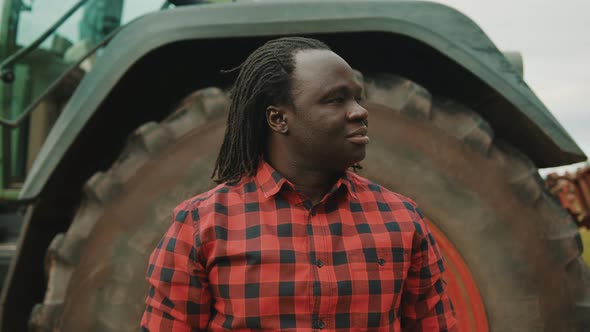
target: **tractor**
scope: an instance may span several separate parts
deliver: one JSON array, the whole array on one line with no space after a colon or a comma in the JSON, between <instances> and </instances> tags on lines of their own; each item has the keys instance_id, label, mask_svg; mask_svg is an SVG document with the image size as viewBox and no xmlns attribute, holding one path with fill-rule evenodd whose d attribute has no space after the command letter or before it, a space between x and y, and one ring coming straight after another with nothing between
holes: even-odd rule
<instances>
[{"instance_id":1,"label":"tractor","mask_svg":"<svg viewBox=\"0 0 590 332\"><path fill-rule=\"evenodd\" d=\"M590 272L581 257L583 248L575 219L546 188L537 169L580 162L588 158L524 81L521 57L500 51L477 24L456 9L427 1L240 1L233 3L169 0L125 15L130 0L80 0L67 7L34 38L23 38L27 30L57 4L46 1L4 0L0 40L0 87L2 158L1 169L0 264L4 268L0 312L0 331L137 331L148 287L144 279L150 254L170 224L173 208L181 201L214 186L210 176L224 131L233 78L227 70L239 66L249 53L268 40L283 36L308 36L322 40L359 72L370 117L371 143L359 174L414 199L423 211L446 261L445 279L462 331L590 331Z\"/></svg>"}]
</instances>

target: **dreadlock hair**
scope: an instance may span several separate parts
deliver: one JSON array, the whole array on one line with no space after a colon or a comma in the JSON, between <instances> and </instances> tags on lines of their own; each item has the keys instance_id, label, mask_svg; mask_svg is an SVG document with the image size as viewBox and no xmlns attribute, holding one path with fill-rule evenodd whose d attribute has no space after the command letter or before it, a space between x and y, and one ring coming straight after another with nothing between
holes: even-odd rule
<instances>
[{"instance_id":1,"label":"dreadlock hair","mask_svg":"<svg viewBox=\"0 0 590 332\"><path fill-rule=\"evenodd\" d=\"M328 46L322 42L315 39L299 37L286 37L269 41L257 49L238 67L239 73L235 81L231 96L231 102L224 139L216 161L212 176L217 183L227 182L231 184L238 183L243 175L252 176L256 173L258 164L266 146L268 131L266 119L266 108L271 105L292 105L292 75L295 68L294 56L298 51L309 50L331 50Z\"/></svg>"}]
</instances>

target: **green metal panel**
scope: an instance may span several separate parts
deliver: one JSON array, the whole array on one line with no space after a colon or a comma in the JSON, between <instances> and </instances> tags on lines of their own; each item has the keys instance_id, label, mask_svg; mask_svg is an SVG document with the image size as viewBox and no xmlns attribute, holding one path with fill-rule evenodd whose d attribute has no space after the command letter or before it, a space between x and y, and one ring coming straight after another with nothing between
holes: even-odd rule
<instances>
[{"instance_id":1,"label":"green metal panel","mask_svg":"<svg viewBox=\"0 0 590 332\"><path fill-rule=\"evenodd\" d=\"M323 33L356 32L385 32L399 34L421 41L456 62L475 75L511 104L515 112L519 112L531 122L556 147L561 155L552 162L556 164L584 160L586 156L526 84L512 66L474 22L456 10L439 4L417 1L325 1L321 2L262 2L183 7L147 15L129 24L114 39L78 88L50 134L31 171L23 188L22 198L32 197L39 193L78 134L113 87L131 66L144 55L164 45L178 41L231 37L268 36Z\"/></svg>"},{"instance_id":2,"label":"green metal panel","mask_svg":"<svg viewBox=\"0 0 590 332\"><path fill-rule=\"evenodd\" d=\"M7 128L5 129L11 131L10 141L11 141L10 169L4 171L9 173L11 182L22 182L24 180L26 168L26 151L28 136L28 121L24 121L19 127L11 129ZM30 69L29 65L17 64L14 69L16 79L12 84L12 88L11 105L10 109L12 113L8 118L16 118L29 101L31 78L29 75ZM6 183L6 186L14 184L12 183ZM5 158L9 156L4 155Z\"/></svg>"},{"instance_id":3,"label":"green metal panel","mask_svg":"<svg viewBox=\"0 0 590 332\"><path fill-rule=\"evenodd\" d=\"M81 40L89 40L93 45L99 42L113 31L120 26L123 7L123 0L92 0L85 5L82 19L79 24Z\"/></svg>"},{"instance_id":4,"label":"green metal panel","mask_svg":"<svg viewBox=\"0 0 590 332\"><path fill-rule=\"evenodd\" d=\"M0 57L3 59L16 49L16 33L18 26L18 19L21 6L18 1L12 0L4 0L0 6L2 7L2 11L0 14L1 21L0 22Z\"/></svg>"},{"instance_id":5,"label":"green metal panel","mask_svg":"<svg viewBox=\"0 0 590 332\"><path fill-rule=\"evenodd\" d=\"M20 192L20 190L16 189L0 189L0 202L3 201L13 201L18 199Z\"/></svg>"},{"instance_id":6,"label":"green metal panel","mask_svg":"<svg viewBox=\"0 0 590 332\"><path fill-rule=\"evenodd\" d=\"M0 14L0 56L2 59L15 50L16 46L16 33L18 22L18 18L20 10L20 6L16 1L10 0L5 0L1 5L2 11ZM0 161L0 190L4 188L7 182L6 175L8 171L6 168L9 164L7 161L10 151L6 151L9 144L6 140L8 136L6 128L0 128L0 157L2 158ZM0 82L0 115L5 117L10 101L11 87Z\"/></svg>"}]
</instances>

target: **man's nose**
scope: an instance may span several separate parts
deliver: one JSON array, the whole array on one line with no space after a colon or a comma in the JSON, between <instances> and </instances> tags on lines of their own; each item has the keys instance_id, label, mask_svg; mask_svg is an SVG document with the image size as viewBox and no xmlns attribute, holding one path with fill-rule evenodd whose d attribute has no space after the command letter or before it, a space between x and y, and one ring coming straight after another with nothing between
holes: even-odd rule
<instances>
[{"instance_id":1,"label":"man's nose","mask_svg":"<svg viewBox=\"0 0 590 332\"><path fill-rule=\"evenodd\" d=\"M369 115L368 111L362 106L360 104L356 104L347 114L348 120L352 121L356 121L365 123L365 125L367 124L367 120Z\"/></svg>"}]
</instances>

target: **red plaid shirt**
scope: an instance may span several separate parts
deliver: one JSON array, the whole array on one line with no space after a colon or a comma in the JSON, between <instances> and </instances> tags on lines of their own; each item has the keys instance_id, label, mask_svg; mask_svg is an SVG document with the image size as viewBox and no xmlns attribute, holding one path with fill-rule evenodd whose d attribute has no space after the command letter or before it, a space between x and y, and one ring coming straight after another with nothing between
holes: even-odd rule
<instances>
[{"instance_id":1,"label":"red plaid shirt","mask_svg":"<svg viewBox=\"0 0 590 332\"><path fill-rule=\"evenodd\" d=\"M262 161L256 176L243 178L236 186L220 185L179 205L174 212L173 223L151 256L146 278L151 285L142 322L142 331L261 330L281 331L285 330L370 331L451 331L456 329L452 305L444 290L445 284L441 277L444 267L438 248L415 204L407 198L389 191L351 172L340 178L329 193L315 206L267 163Z\"/></svg>"}]
</instances>

